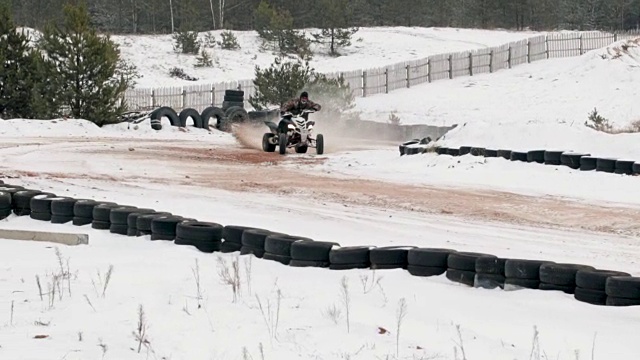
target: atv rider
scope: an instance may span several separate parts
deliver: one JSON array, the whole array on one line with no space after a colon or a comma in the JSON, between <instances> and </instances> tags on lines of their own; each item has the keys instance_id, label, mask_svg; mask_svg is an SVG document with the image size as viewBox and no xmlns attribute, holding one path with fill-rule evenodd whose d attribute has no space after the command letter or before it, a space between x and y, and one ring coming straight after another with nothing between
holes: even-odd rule
<instances>
[{"instance_id":1,"label":"atv rider","mask_svg":"<svg viewBox=\"0 0 640 360\"><path fill-rule=\"evenodd\" d=\"M302 111L306 110L310 110L321 111L321 105L309 100L308 93L305 91L301 93L300 98L295 98L284 104L281 108L281 116L285 114L286 112L290 112L295 115L299 115ZM286 116L279 122L278 129L278 133L286 133L287 131L288 123L284 120L286 119L290 120L291 116ZM303 117L308 121L308 114L304 114Z\"/></svg>"}]
</instances>

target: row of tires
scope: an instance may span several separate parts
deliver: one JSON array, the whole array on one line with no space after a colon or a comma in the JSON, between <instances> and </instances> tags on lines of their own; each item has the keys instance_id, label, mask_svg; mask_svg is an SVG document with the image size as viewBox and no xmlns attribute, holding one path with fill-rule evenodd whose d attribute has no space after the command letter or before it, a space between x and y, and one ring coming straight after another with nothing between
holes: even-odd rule
<instances>
[{"instance_id":1,"label":"row of tires","mask_svg":"<svg viewBox=\"0 0 640 360\"><path fill-rule=\"evenodd\" d=\"M29 216L35 220L60 224L69 223L78 226L88 226L124 236L150 236L151 240L173 241L176 245L192 246L200 251L208 253L219 252L228 253L237 252L295 267L316 267L337 270L362 269L404 269L411 275L425 277L444 275L451 281L472 287L509 290L522 289L534 289L565 292L573 295L576 300L595 305L621 306L640 305L640 277L634 277L624 272L596 269L589 265L555 263L550 261L518 259L507 259L484 253L461 252L451 249L404 246L379 247L365 246L353 246L343 247L337 242L316 241L310 238L275 232L260 228L204 222L156 210L108 202L57 196L53 194L25 188L15 185L1 184L0 189L0 218L6 218L12 213L21 216Z\"/></svg>"},{"instance_id":2,"label":"row of tires","mask_svg":"<svg viewBox=\"0 0 640 360\"><path fill-rule=\"evenodd\" d=\"M640 174L640 161L610 158L595 157L588 153L578 153L566 151L546 150L516 151L501 149L495 150L481 147L463 146L458 148L446 147L427 147L413 141L401 144L400 147L401 155L411 155L434 151L439 155L460 156L468 155L484 157L503 158L507 160L560 166L560 165L583 171L593 171L631 175L635 175Z\"/></svg>"},{"instance_id":3,"label":"row of tires","mask_svg":"<svg viewBox=\"0 0 640 360\"><path fill-rule=\"evenodd\" d=\"M246 121L249 117L249 113L244 109L244 91L240 90L226 90L222 108L213 106L206 108L201 112L193 108L186 108L177 113L173 108L165 106L156 109L150 113L151 128L155 130L162 130L161 119L164 117L168 118L172 126L182 127L186 127L190 120L193 126L197 128L209 129L210 125L221 131L230 131L233 123Z\"/></svg>"}]
</instances>

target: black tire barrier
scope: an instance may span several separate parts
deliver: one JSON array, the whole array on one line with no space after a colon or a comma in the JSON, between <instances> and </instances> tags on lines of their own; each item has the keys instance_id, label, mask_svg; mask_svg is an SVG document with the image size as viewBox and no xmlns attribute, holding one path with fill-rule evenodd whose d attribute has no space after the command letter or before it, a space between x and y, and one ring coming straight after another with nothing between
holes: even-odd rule
<instances>
[{"instance_id":1,"label":"black tire barrier","mask_svg":"<svg viewBox=\"0 0 640 360\"><path fill-rule=\"evenodd\" d=\"M580 158L580 168L578 168L582 171L591 171L596 169L597 167L597 159L596 157L588 156L584 156Z\"/></svg>"},{"instance_id":2,"label":"black tire barrier","mask_svg":"<svg viewBox=\"0 0 640 360\"><path fill-rule=\"evenodd\" d=\"M351 246L347 247L332 248L329 253L329 258L330 268L334 270L346 270L353 269L368 268L371 266L370 259L370 251L373 247L365 246Z\"/></svg>"},{"instance_id":3,"label":"black tire barrier","mask_svg":"<svg viewBox=\"0 0 640 360\"><path fill-rule=\"evenodd\" d=\"M175 110L170 107L163 106L152 111L150 115L150 119L155 121L159 124L162 117L166 117L169 119L172 126L180 126L180 120L178 115Z\"/></svg>"},{"instance_id":4,"label":"black tire barrier","mask_svg":"<svg viewBox=\"0 0 640 360\"><path fill-rule=\"evenodd\" d=\"M515 151L511 151L510 157L510 161L517 161L524 162L528 162L528 154L527 152Z\"/></svg>"},{"instance_id":5,"label":"black tire barrier","mask_svg":"<svg viewBox=\"0 0 640 360\"><path fill-rule=\"evenodd\" d=\"M228 89L227 91L226 89L224 95L227 96L234 96L243 98L245 94L246 93L242 90L236 90Z\"/></svg>"},{"instance_id":6,"label":"black tire barrier","mask_svg":"<svg viewBox=\"0 0 640 360\"><path fill-rule=\"evenodd\" d=\"M417 247L413 246L388 246L386 247L377 247L370 250L370 261L372 269L406 269L408 265L408 251Z\"/></svg>"},{"instance_id":7,"label":"black tire barrier","mask_svg":"<svg viewBox=\"0 0 640 360\"><path fill-rule=\"evenodd\" d=\"M11 205L11 194L7 192L1 191L0 192L0 219L4 219L11 215L12 210Z\"/></svg>"},{"instance_id":8,"label":"black tire barrier","mask_svg":"<svg viewBox=\"0 0 640 360\"><path fill-rule=\"evenodd\" d=\"M240 250L240 255L245 255L252 254L258 258L262 258L265 252L265 241L267 237L271 235L275 235L286 236L286 234L276 234L270 231L261 229L248 229L242 232L241 242L242 246Z\"/></svg>"},{"instance_id":9,"label":"black tire barrier","mask_svg":"<svg viewBox=\"0 0 640 360\"><path fill-rule=\"evenodd\" d=\"M195 219L187 219L181 216L171 215L164 215L162 216L153 217L151 221L151 240L163 240L174 241L177 235L176 232L178 224L187 221L195 221Z\"/></svg>"},{"instance_id":10,"label":"black tire barrier","mask_svg":"<svg viewBox=\"0 0 640 360\"><path fill-rule=\"evenodd\" d=\"M127 232L134 221L139 234L151 235L152 240L173 240L176 245L194 245L199 251L210 253L218 251L239 251L249 254L253 252L240 250L244 245L252 250L264 248L263 259L274 261L293 267L318 267L333 270L362 269L406 269L409 274L420 277L445 275L451 281L472 287L489 288L501 287L505 290L532 289L560 291L571 294L575 300L599 306L640 306L640 277L635 277L625 272L597 269L589 265L557 263L543 260L505 259L489 254L456 251L452 249L419 248L414 246L397 246L381 247L361 246L341 247L339 243L316 241L309 238L282 234L259 228L203 222L149 209L142 209L110 203L99 203L92 200L57 197L49 193L40 193L31 197L28 203L37 202L36 220L41 215L50 216L53 223L64 223L72 219L74 224L91 225L95 228L108 230L114 225L120 227L116 233ZM12 202L10 193L0 192L0 209L4 209L10 216ZM89 210L92 217L87 217Z\"/></svg>"},{"instance_id":11,"label":"black tire barrier","mask_svg":"<svg viewBox=\"0 0 640 360\"><path fill-rule=\"evenodd\" d=\"M338 243L332 242L316 241L302 240L300 241L296 241L291 244L290 251L291 257L290 266L305 267L329 267L329 258L331 250L336 247L340 247Z\"/></svg>"},{"instance_id":12,"label":"black tire barrier","mask_svg":"<svg viewBox=\"0 0 640 360\"><path fill-rule=\"evenodd\" d=\"M458 148L448 148L447 150L447 154L453 156L459 156L460 152L460 149Z\"/></svg>"},{"instance_id":13,"label":"black tire barrier","mask_svg":"<svg viewBox=\"0 0 640 360\"><path fill-rule=\"evenodd\" d=\"M116 207L111 210L109 214L110 229L108 230L113 233L124 235L128 235L129 231L128 220L128 215L139 210L138 208L132 207Z\"/></svg>"},{"instance_id":14,"label":"black tire barrier","mask_svg":"<svg viewBox=\"0 0 640 360\"><path fill-rule=\"evenodd\" d=\"M494 158L498 157L498 150L492 149L485 149L484 157L489 158Z\"/></svg>"},{"instance_id":15,"label":"black tire barrier","mask_svg":"<svg viewBox=\"0 0 640 360\"><path fill-rule=\"evenodd\" d=\"M223 232L224 227L221 224L209 222L183 222L177 224L176 231L176 237L174 243L178 245L188 245L193 246L199 251L207 253L212 253L221 249Z\"/></svg>"},{"instance_id":16,"label":"black tire barrier","mask_svg":"<svg viewBox=\"0 0 640 360\"><path fill-rule=\"evenodd\" d=\"M244 101L239 101L233 98L231 100L227 99L226 99L223 101L222 106L223 109L227 109L233 107L239 107L244 108Z\"/></svg>"},{"instance_id":17,"label":"black tire barrier","mask_svg":"<svg viewBox=\"0 0 640 360\"><path fill-rule=\"evenodd\" d=\"M137 220L139 216L147 214L157 213L157 211L151 209L147 209L143 208L144 209L138 209L134 212L127 214L127 236L137 236L138 232L137 224Z\"/></svg>"},{"instance_id":18,"label":"black tire barrier","mask_svg":"<svg viewBox=\"0 0 640 360\"><path fill-rule=\"evenodd\" d=\"M52 199L51 204L51 223L60 224L72 222L74 215L74 206L78 199L67 197L57 197Z\"/></svg>"},{"instance_id":19,"label":"black tire barrier","mask_svg":"<svg viewBox=\"0 0 640 360\"><path fill-rule=\"evenodd\" d=\"M179 115L180 127L187 127L188 118L191 119L194 127L199 128L203 128L203 122L202 118L200 114L196 109L190 108L186 108L181 111Z\"/></svg>"},{"instance_id":20,"label":"black tire barrier","mask_svg":"<svg viewBox=\"0 0 640 360\"><path fill-rule=\"evenodd\" d=\"M419 142L419 140L418 139L414 139L403 143L399 145L399 149L400 155L401 156L405 155L405 150L408 145L418 144Z\"/></svg>"},{"instance_id":21,"label":"black tire barrier","mask_svg":"<svg viewBox=\"0 0 640 360\"><path fill-rule=\"evenodd\" d=\"M493 150L482 147L462 146L458 148L442 147L434 146L421 148L417 147L419 150L409 150L414 146L416 139L399 145L400 155L410 155L428 152L434 152L439 155L463 156L469 154L473 156L494 157L502 158L507 160L558 166L566 166L575 170L588 171L596 170L598 172L613 173L623 175L640 175L640 163L634 160L610 158L603 158L592 156L588 153L574 153L569 151L555 150L543 150L515 151L504 149Z\"/></svg>"},{"instance_id":22,"label":"black tire barrier","mask_svg":"<svg viewBox=\"0 0 640 360\"><path fill-rule=\"evenodd\" d=\"M22 216L29 216L31 212L30 201L33 197L37 195L43 193L38 190L23 190L17 192L12 195L12 208L15 215Z\"/></svg>"},{"instance_id":23,"label":"black tire barrier","mask_svg":"<svg viewBox=\"0 0 640 360\"><path fill-rule=\"evenodd\" d=\"M632 160L616 160L615 165L615 169L614 173L618 174L633 175L633 166L635 162Z\"/></svg>"},{"instance_id":24,"label":"black tire barrier","mask_svg":"<svg viewBox=\"0 0 640 360\"><path fill-rule=\"evenodd\" d=\"M500 150L497 150L497 157L503 158L507 160L510 160L511 158L511 150L502 149L498 149Z\"/></svg>"},{"instance_id":25,"label":"black tire barrier","mask_svg":"<svg viewBox=\"0 0 640 360\"><path fill-rule=\"evenodd\" d=\"M247 112L243 107L237 106L233 106L226 109L224 113L226 118L218 125L218 129L222 131L227 131L227 132L232 130L231 125L235 123L241 123L245 122L249 120L249 116Z\"/></svg>"},{"instance_id":26,"label":"black tire barrier","mask_svg":"<svg viewBox=\"0 0 640 360\"><path fill-rule=\"evenodd\" d=\"M576 170L580 169L581 165L581 158L586 156L590 156L590 154L570 153L563 153L561 156L561 165L567 166L571 168Z\"/></svg>"},{"instance_id":27,"label":"black tire barrier","mask_svg":"<svg viewBox=\"0 0 640 360\"><path fill-rule=\"evenodd\" d=\"M202 111L201 116L204 129L208 129L212 125L219 130L221 124L225 121L225 114L224 110L218 107L211 106L207 108ZM211 119L214 119L214 123L211 124Z\"/></svg>"},{"instance_id":28,"label":"black tire barrier","mask_svg":"<svg viewBox=\"0 0 640 360\"><path fill-rule=\"evenodd\" d=\"M597 158L596 163L596 171L601 172L603 172L614 173L615 169L616 161L616 159L606 158Z\"/></svg>"},{"instance_id":29,"label":"black tire barrier","mask_svg":"<svg viewBox=\"0 0 640 360\"><path fill-rule=\"evenodd\" d=\"M564 151L546 150L544 152L543 158L544 164L549 165L561 165L562 163L561 158Z\"/></svg>"},{"instance_id":30,"label":"black tire barrier","mask_svg":"<svg viewBox=\"0 0 640 360\"><path fill-rule=\"evenodd\" d=\"M527 162L533 162L541 164L545 164L545 150L531 150L527 152Z\"/></svg>"},{"instance_id":31,"label":"black tire barrier","mask_svg":"<svg viewBox=\"0 0 640 360\"><path fill-rule=\"evenodd\" d=\"M55 194L47 193L40 193L30 198L30 217L33 219L43 221L51 221L51 200L57 196Z\"/></svg>"}]
</instances>

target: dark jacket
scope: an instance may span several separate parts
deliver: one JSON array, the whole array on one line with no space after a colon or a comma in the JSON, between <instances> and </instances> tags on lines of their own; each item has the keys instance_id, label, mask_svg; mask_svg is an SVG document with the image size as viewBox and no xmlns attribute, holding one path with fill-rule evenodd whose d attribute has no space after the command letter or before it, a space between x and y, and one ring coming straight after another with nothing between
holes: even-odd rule
<instances>
[{"instance_id":1,"label":"dark jacket","mask_svg":"<svg viewBox=\"0 0 640 360\"><path fill-rule=\"evenodd\" d=\"M300 114L303 110L307 110L312 109L318 111L322 110L320 105L310 100L308 100L306 104L301 104L299 97L291 100L284 104L281 108L281 113L287 112L291 112L296 115Z\"/></svg>"}]
</instances>

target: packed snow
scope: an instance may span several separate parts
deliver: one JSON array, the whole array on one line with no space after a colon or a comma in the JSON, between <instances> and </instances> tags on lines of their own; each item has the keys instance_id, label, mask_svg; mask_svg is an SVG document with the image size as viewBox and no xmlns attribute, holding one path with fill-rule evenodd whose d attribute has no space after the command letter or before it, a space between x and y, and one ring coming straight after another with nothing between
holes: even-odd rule
<instances>
[{"instance_id":1,"label":"packed snow","mask_svg":"<svg viewBox=\"0 0 640 360\"><path fill-rule=\"evenodd\" d=\"M328 55L327 45L316 44L312 46L314 57L310 64L316 70L323 73L364 69L384 66L409 60L420 59L436 54L463 51L499 45L535 36L539 33L526 31L521 32L490 30L445 28L391 27L360 28L353 38L352 45L340 50L341 56L335 57ZM261 41L256 31L231 31L237 38L240 48L236 50L223 50L219 45L203 47L212 54L214 66L210 68L196 68L196 55L188 55L176 53L171 35L114 35L110 38L120 46L123 58L136 65L142 78L137 80L137 88L156 87L181 86L253 79L255 66L268 67L276 58L270 51L260 51ZM175 67L183 68L187 74L199 80L190 81L169 77L169 70ZM207 33L213 35L216 41L220 41L222 31L200 32L199 39L204 41ZM304 29L307 34L317 32L317 29Z\"/></svg>"},{"instance_id":2,"label":"packed snow","mask_svg":"<svg viewBox=\"0 0 640 360\"><path fill-rule=\"evenodd\" d=\"M89 244L76 246L4 240L0 244L0 292L5 315L0 340L2 357L28 359L142 359L184 359L201 358L224 359L269 358L364 359L381 358L416 359L454 359L454 352L478 359L526 359L532 353L534 326L539 333L539 349L560 359L574 359L575 350L588 355L594 346L596 357L630 358L638 351L634 331L640 318L638 309L599 307L577 302L567 294L529 290L510 292L469 288L449 281L443 276L427 278L413 277L403 270L376 271L375 275L369 270L332 271L314 268L293 268L243 255L238 262L242 284L235 303L231 288L221 283L219 257L229 266L237 254L204 254L191 247L175 245L165 241L150 241L148 236L133 238L69 224L59 225L13 216L0 222L3 229L24 229L89 234ZM145 184L122 186L72 180L62 183L38 179L12 182L76 198L91 198L157 209L205 221L254 226L349 245L421 245L483 251L500 255L531 257L562 261L576 261L638 273L637 248L630 239L593 234L576 237L574 233L502 226L499 233L487 225L362 208L345 208L338 204L298 204L278 206L277 196L232 194L209 189ZM71 278L63 280L54 298L46 294L54 276L66 270L68 259ZM350 301L349 328L340 290L343 275L347 280ZM136 333L141 305L147 327L140 352ZM406 316L398 330L396 316L402 299L406 302ZM59 248L63 265L62 271L54 249ZM111 264L114 269L106 286L106 275ZM44 291L41 299L37 284L37 275ZM619 243L619 249L611 249L606 242ZM547 242L558 242L563 246L542 246ZM605 251L609 256L596 256Z\"/></svg>"}]
</instances>

